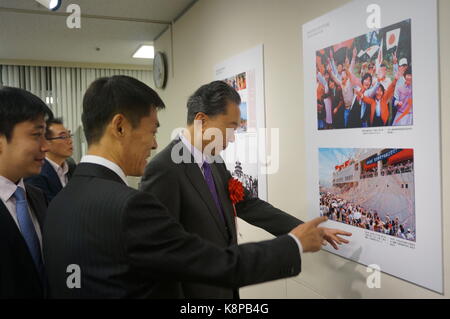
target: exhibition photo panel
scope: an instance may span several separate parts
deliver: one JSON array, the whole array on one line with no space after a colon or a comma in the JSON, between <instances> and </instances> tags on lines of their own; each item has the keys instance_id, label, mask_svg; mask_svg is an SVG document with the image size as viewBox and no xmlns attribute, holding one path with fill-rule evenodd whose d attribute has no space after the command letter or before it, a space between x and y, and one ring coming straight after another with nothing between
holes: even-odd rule
<instances>
[{"instance_id":1,"label":"exhibition photo panel","mask_svg":"<svg viewBox=\"0 0 450 319\"><path fill-rule=\"evenodd\" d=\"M374 30L352 39L341 42L316 52L317 84L317 116L318 130L389 126L413 126L412 58L411 53L411 20L409 19L380 29Z\"/></svg>"},{"instance_id":2,"label":"exhibition photo panel","mask_svg":"<svg viewBox=\"0 0 450 319\"><path fill-rule=\"evenodd\" d=\"M329 247L323 247L326 251L369 267L375 266L384 273L439 293L443 293L443 280L441 166L438 44L437 35L437 2L433 0L426 2L418 0L377 1L357 0L343 6L303 25L302 33L303 49L305 131L306 141L306 164L308 207L309 217L328 216L327 226L340 228L353 233L351 243L335 251Z\"/></svg>"}]
</instances>

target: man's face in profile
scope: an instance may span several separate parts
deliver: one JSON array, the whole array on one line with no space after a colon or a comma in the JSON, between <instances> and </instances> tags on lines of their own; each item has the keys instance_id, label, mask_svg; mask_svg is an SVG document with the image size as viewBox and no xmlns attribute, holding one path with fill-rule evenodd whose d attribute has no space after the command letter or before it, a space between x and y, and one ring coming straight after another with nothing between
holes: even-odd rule
<instances>
[{"instance_id":1,"label":"man's face in profile","mask_svg":"<svg viewBox=\"0 0 450 319\"><path fill-rule=\"evenodd\" d=\"M45 154L48 150L48 143L45 137L45 121L43 117L41 117L35 120L26 121L16 124L12 133L11 139L8 141L5 136L0 136L0 153L3 164L2 166L8 165L8 178L13 178L12 182L17 182L18 179L34 175L39 174L44 163L45 158Z\"/></svg>"},{"instance_id":2,"label":"man's face in profile","mask_svg":"<svg viewBox=\"0 0 450 319\"><path fill-rule=\"evenodd\" d=\"M159 126L159 123L156 110L152 109L149 116L141 118L139 125L131 130L130 134L127 135L124 142L124 153L126 157L125 163L126 167L125 169L126 175L133 176L143 176L145 168L147 164L147 160L150 156L152 150L157 148L156 134Z\"/></svg>"},{"instance_id":3,"label":"man's face in profile","mask_svg":"<svg viewBox=\"0 0 450 319\"><path fill-rule=\"evenodd\" d=\"M220 114L212 117L208 117L204 125L203 146L211 145L207 148L211 150L211 154L206 155L217 155L217 151L226 149L229 143L235 141L235 132L240 125L241 114L240 110L239 105L233 102L229 102L226 107L226 111L225 114ZM209 131L213 134L208 134L208 129L213 129ZM214 130L215 131L222 134L214 134ZM210 148L212 147L211 142L216 147Z\"/></svg>"}]
</instances>

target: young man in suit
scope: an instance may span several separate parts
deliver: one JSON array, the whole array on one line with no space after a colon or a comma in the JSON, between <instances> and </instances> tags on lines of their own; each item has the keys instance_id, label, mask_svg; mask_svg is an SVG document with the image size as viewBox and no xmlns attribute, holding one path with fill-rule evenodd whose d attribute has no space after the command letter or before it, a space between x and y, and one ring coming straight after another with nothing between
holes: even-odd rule
<instances>
[{"instance_id":1,"label":"young man in suit","mask_svg":"<svg viewBox=\"0 0 450 319\"><path fill-rule=\"evenodd\" d=\"M24 90L16 88L4 87L0 89L0 236L0 298L43 298L46 290L46 281L41 249L42 245L42 229L47 203L43 193L38 189L25 183L23 179L35 174L39 174L45 158L45 153L48 149L48 145L44 135L45 131L45 120L53 115L50 110L39 98Z\"/></svg>"},{"instance_id":2,"label":"young man in suit","mask_svg":"<svg viewBox=\"0 0 450 319\"><path fill-rule=\"evenodd\" d=\"M323 240L323 230L317 226L327 218L319 218L298 227L274 240L237 246L220 247L185 231L164 206L152 195L127 186L126 176L142 176L151 150L157 147L155 135L159 126L157 111L165 106L155 91L140 81L126 76L115 76L95 80L84 95L82 120L88 145L88 155L83 157L68 185L54 198L49 207L44 232L44 253L49 280L51 297L60 298L184 298L180 282L200 282L233 288L296 275L301 271L301 252L319 251Z\"/></svg>"},{"instance_id":3,"label":"young man in suit","mask_svg":"<svg viewBox=\"0 0 450 319\"><path fill-rule=\"evenodd\" d=\"M237 244L237 240L233 204L230 198L228 187L231 176L219 154L220 150L226 148L229 142L234 142L234 132L239 125L240 117L240 96L233 88L221 81L215 81L198 89L188 100L187 129L163 150L148 164L141 185L141 190L154 194L168 209L172 216L179 221L187 232L197 235L223 248ZM244 200L235 205L237 216L254 225L264 229L276 236L282 236L303 222L267 203L251 196L247 190ZM202 283L182 282L183 294L189 298L234 298L239 296L237 290L218 286L213 283L206 284ZM325 229L325 238L337 249L336 243L348 243L336 235L350 235L351 234L332 229ZM208 134L214 129L221 137Z\"/></svg>"},{"instance_id":4,"label":"young man in suit","mask_svg":"<svg viewBox=\"0 0 450 319\"><path fill-rule=\"evenodd\" d=\"M71 177L75 168L75 165L69 165L68 160L73 153L73 149L72 136L71 132L64 127L62 119L57 118L48 120L46 124L46 132L45 136L49 143L49 149L46 155L45 162L40 174L26 179L26 182L39 188L44 192L49 203L67 183Z\"/></svg>"}]
</instances>

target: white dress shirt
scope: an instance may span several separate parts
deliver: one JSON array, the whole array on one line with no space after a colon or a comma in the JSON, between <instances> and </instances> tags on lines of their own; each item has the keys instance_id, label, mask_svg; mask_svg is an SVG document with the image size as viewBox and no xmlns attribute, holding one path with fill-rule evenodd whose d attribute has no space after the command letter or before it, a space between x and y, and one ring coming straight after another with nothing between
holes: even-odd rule
<instances>
[{"instance_id":1,"label":"white dress shirt","mask_svg":"<svg viewBox=\"0 0 450 319\"><path fill-rule=\"evenodd\" d=\"M186 137L185 137L183 133L180 133L180 138L183 143L189 151L190 151L194 158L195 163L198 165L203 175L204 175L203 168L203 163L206 159L206 155L205 155L188 141ZM303 253L303 249L302 245L300 241L297 237L290 233L288 235L292 237L298 245L300 253L301 254Z\"/></svg>"},{"instance_id":2,"label":"white dress shirt","mask_svg":"<svg viewBox=\"0 0 450 319\"><path fill-rule=\"evenodd\" d=\"M62 187L65 187L67 184L68 180L68 176L67 176L69 169L69 168L66 161L64 161L62 166L59 165L53 161L46 157L46 159L51 165L56 172L58 176L61 183Z\"/></svg>"},{"instance_id":3,"label":"white dress shirt","mask_svg":"<svg viewBox=\"0 0 450 319\"><path fill-rule=\"evenodd\" d=\"M126 176L122 169L115 163L104 158L99 156L90 155L86 155L84 156L83 156L80 162L81 163L88 163L97 164L105 167L111 170L117 174L123 181L128 187L128 184Z\"/></svg>"},{"instance_id":4,"label":"white dress shirt","mask_svg":"<svg viewBox=\"0 0 450 319\"><path fill-rule=\"evenodd\" d=\"M19 223L17 218L16 207L16 200L14 196L13 196L17 188L17 187L21 187L26 193L26 189L22 178L17 185L8 179L0 175L0 197L3 203L8 210L12 218L16 224L20 231ZM41 248L42 250L42 235L40 229L39 223L35 214L28 203L28 209L35 229L40 243Z\"/></svg>"}]
</instances>

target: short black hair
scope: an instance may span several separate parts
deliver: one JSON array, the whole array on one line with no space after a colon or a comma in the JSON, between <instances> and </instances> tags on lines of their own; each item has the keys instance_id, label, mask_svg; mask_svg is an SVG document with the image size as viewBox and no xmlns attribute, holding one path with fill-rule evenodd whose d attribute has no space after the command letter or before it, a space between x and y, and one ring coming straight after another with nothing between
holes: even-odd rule
<instances>
[{"instance_id":1,"label":"short black hair","mask_svg":"<svg viewBox=\"0 0 450 319\"><path fill-rule=\"evenodd\" d=\"M221 114L226 114L227 109L226 108L229 102L233 102L240 106L241 99L237 91L233 88L223 81L214 81L210 83L202 86L189 98L187 104L188 113L187 116L187 124L191 125L194 121L196 115L201 112L209 116L215 116Z\"/></svg>"},{"instance_id":2,"label":"short black hair","mask_svg":"<svg viewBox=\"0 0 450 319\"><path fill-rule=\"evenodd\" d=\"M83 100L83 108L82 121L85 135L88 145L98 142L103 135L107 125L116 114L123 114L130 122L134 129L139 125L140 120L150 114L151 110L157 110L164 109L165 105L157 93L143 82L128 76L118 75L116 76L99 78L90 85L85 94Z\"/></svg>"},{"instance_id":3,"label":"short black hair","mask_svg":"<svg viewBox=\"0 0 450 319\"><path fill-rule=\"evenodd\" d=\"M366 73L366 75L365 73L361 80L361 85L367 78L371 78L370 79L372 85L373 79L373 78L371 74L370 73Z\"/></svg>"},{"instance_id":4,"label":"short black hair","mask_svg":"<svg viewBox=\"0 0 450 319\"><path fill-rule=\"evenodd\" d=\"M33 121L41 117L45 119L53 118L53 114L49 107L38 97L31 93L23 89L10 87L0 87L0 135L5 136L8 142L11 140L14 128L17 124L28 121Z\"/></svg>"},{"instance_id":5,"label":"short black hair","mask_svg":"<svg viewBox=\"0 0 450 319\"><path fill-rule=\"evenodd\" d=\"M51 136L51 132L49 128L53 125L63 125L63 121L62 117L58 117L60 118L52 118L47 120L46 123L46 129L45 136L46 138L50 138Z\"/></svg>"}]
</instances>

